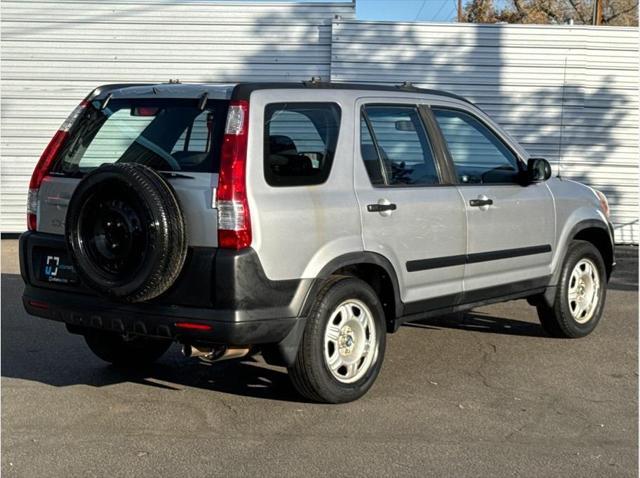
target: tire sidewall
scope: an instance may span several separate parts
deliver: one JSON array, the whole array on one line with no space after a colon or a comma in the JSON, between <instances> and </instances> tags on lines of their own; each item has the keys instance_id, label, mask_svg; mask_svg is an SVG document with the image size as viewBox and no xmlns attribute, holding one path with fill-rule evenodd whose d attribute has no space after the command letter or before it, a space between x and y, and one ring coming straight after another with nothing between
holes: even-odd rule
<instances>
[{"instance_id":1,"label":"tire sidewall","mask_svg":"<svg viewBox=\"0 0 640 478\"><path fill-rule=\"evenodd\" d=\"M133 193L138 198L146 216L149 220L157 223L158 219L143 197L137 192L135 188L125 177L106 171L96 171L95 175L88 176L79 185L70 204L66 220L66 231L67 243L72 252L71 256L76 269L85 283L95 290L108 289L114 296L124 296L139 288L151 271L153 264L157 263L160 256L160 252L166 248L162 235L157 234L155 230L147 230L147 236L148 244L145 252L148 256L143 267L134 279L125 283L111 279L97 267L93 263L88 257L81 242L79 230L84 217L88 212L85 206L97 192L96 190L106 181L119 181Z\"/></svg>"},{"instance_id":2,"label":"tire sidewall","mask_svg":"<svg viewBox=\"0 0 640 478\"><path fill-rule=\"evenodd\" d=\"M68 207L65 226L66 243L74 266L83 283L89 288L106 297L127 302L137 302L150 299L163 293L175 280L184 263L186 256L186 230L181 209L174 192L170 185L151 169L141 165L127 163L103 165L86 175L75 190ZM126 189L128 195L135 199L148 224L156 225L146 229L146 244L143 262L132 274L123 278L111 277L94 264L82 246L80 227L87 214L91 213L84 205L110 182L118 183L118 187ZM132 175L136 176L135 182Z\"/></svg>"},{"instance_id":3,"label":"tire sidewall","mask_svg":"<svg viewBox=\"0 0 640 478\"><path fill-rule=\"evenodd\" d=\"M606 289L607 281L604 261L600 253L592 244L582 241L575 241L571 245L564 263L558 294L559 303L556 305L557 311L562 319L562 325L571 336L576 337L586 336L593 331L601 319L606 297ZM573 316L569 306L568 293L572 271L581 259L589 259L596 266L600 283L598 302L597 306L590 320L583 324L576 321Z\"/></svg>"},{"instance_id":4,"label":"tire sidewall","mask_svg":"<svg viewBox=\"0 0 640 478\"><path fill-rule=\"evenodd\" d=\"M371 387L379 374L385 353L386 341L386 328L383 308L375 292L365 282L355 278L344 278L332 286L328 292L322 297L310 318L312 322L309 336L312 340L309 349L311 353L311 362L314 366L316 377L329 401L342 402L350 401L360 397ZM324 354L324 335L328 322L336 308L347 299L355 299L364 303L372 313L376 330L377 352L374 360L363 377L352 383L343 383L336 379L329 370Z\"/></svg>"}]
</instances>

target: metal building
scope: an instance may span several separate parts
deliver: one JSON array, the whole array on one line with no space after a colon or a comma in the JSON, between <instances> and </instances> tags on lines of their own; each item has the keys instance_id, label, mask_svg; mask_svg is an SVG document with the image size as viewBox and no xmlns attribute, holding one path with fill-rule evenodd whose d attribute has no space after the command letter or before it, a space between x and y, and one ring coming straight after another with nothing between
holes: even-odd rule
<instances>
[{"instance_id":1,"label":"metal building","mask_svg":"<svg viewBox=\"0 0 640 478\"><path fill-rule=\"evenodd\" d=\"M575 179L602 190L610 200L617 243L638 243L640 230L638 224L638 169L640 156L638 146L638 29L580 26L434 24L346 21L333 23L331 72L333 80L396 83L409 80L419 86L449 90L471 99L500 123L532 153L550 159L564 177Z\"/></svg>"},{"instance_id":2,"label":"metal building","mask_svg":"<svg viewBox=\"0 0 640 478\"><path fill-rule=\"evenodd\" d=\"M104 2L75 0L3 0L1 5L2 41L2 180L0 228L3 232L24 231L26 191L32 168L59 124L87 92L100 83L131 81L156 82L178 77L181 81L302 80L316 76L337 81L397 83L405 81L466 95L494 117L533 153L553 160L563 176L578 179L604 191L610 199L618 242L638 243L638 28L562 26L441 24L354 21L355 5L350 2L322 3L244 3L207 0L109 0Z\"/></svg>"},{"instance_id":3,"label":"metal building","mask_svg":"<svg viewBox=\"0 0 640 478\"><path fill-rule=\"evenodd\" d=\"M25 231L26 196L30 175L41 153L63 120L87 93L100 84L123 82L165 82L172 78L185 82L203 82L265 80L294 81L310 79L313 75L328 80L330 75L331 21L336 15L346 19L354 18L353 3L259 3L201 0L3 0L0 6L2 37L2 92L1 155L2 177L0 228L3 232Z\"/></svg>"}]
</instances>

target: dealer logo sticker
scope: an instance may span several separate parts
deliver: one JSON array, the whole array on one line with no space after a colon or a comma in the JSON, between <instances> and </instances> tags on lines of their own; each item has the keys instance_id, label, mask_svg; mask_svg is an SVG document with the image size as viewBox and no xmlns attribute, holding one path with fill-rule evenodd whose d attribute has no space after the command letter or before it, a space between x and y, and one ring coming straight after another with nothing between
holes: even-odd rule
<instances>
[{"instance_id":1,"label":"dealer logo sticker","mask_svg":"<svg viewBox=\"0 0 640 478\"><path fill-rule=\"evenodd\" d=\"M60 258L57 256L47 256L45 268L45 275L49 278L53 278L57 276L60 262Z\"/></svg>"},{"instance_id":2,"label":"dealer logo sticker","mask_svg":"<svg viewBox=\"0 0 640 478\"><path fill-rule=\"evenodd\" d=\"M72 265L64 263L64 260L61 260L60 256L55 256L52 255L46 256L46 260L44 266L44 276L48 282L55 282L65 284L76 281L74 279L75 271Z\"/></svg>"}]
</instances>

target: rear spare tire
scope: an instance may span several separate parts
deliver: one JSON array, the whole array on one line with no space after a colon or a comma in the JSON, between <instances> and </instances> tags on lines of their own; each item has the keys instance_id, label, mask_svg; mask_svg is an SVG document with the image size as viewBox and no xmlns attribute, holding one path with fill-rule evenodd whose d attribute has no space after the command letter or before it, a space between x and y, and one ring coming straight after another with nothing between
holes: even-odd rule
<instances>
[{"instance_id":1,"label":"rear spare tire","mask_svg":"<svg viewBox=\"0 0 640 478\"><path fill-rule=\"evenodd\" d=\"M158 173L144 165L129 163L116 163L102 166L87 174L77 186L70 201L66 217L66 241L73 262L79 276L86 286L104 296L130 303L146 301L162 294L175 282L183 266L187 250L186 229L182 212L173 189Z\"/></svg>"}]
</instances>

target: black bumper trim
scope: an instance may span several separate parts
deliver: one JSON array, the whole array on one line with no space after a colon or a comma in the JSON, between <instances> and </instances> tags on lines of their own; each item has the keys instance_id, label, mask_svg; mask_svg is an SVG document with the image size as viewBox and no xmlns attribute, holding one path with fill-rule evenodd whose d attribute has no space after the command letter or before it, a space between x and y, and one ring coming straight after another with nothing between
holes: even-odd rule
<instances>
[{"instance_id":1,"label":"black bumper trim","mask_svg":"<svg viewBox=\"0 0 640 478\"><path fill-rule=\"evenodd\" d=\"M250 248L238 251L210 248L190 247L184 266L178 278L168 291L147 303L150 307L160 305L168 307L176 306L205 309L246 311L245 315L250 319L281 317L291 317L300 315L304 300L313 282L311 279L271 280L266 275L256 251ZM34 232L25 232L20 238L20 261L22 277L26 284L39 288L95 297L97 295L81 283L58 283L44 280L38 272L43 254L67 254L66 244L63 236Z\"/></svg>"},{"instance_id":2,"label":"black bumper trim","mask_svg":"<svg viewBox=\"0 0 640 478\"><path fill-rule=\"evenodd\" d=\"M98 296L80 283L72 282L62 283L46 281L39 272L44 254L66 254L65 237L35 232L25 232L20 239L20 254L21 274L26 285L23 301L25 309L32 315L67 323L74 328L89 327L150 336L169 337L175 340L196 340L231 345L247 345L277 343L287 336L302 313L302 306L313 283L313 279L269 280L255 250L232 251L213 248L190 248L187 260L178 280L165 294L148 302L129 304ZM176 329L175 323L180 321L209 325L211 330L196 330Z\"/></svg>"},{"instance_id":3,"label":"black bumper trim","mask_svg":"<svg viewBox=\"0 0 640 478\"><path fill-rule=\"evenodd\" d=\"M88 327L112 331L156 337L162 337L184 342L200 342L229 345L250 345L278 343L284 339L300 319L292 317L261 319L253 319L247 315L251 311L234 311L171 306L153 306L149 304L133 305L121 305L91 297L46 290L27 286L23 298L24 307L29 314L43 318L63 322L74 327ZM184 321L211 326L211 330L185 330L176 328L175 323Z\"/></svg>"}]
</instances>

